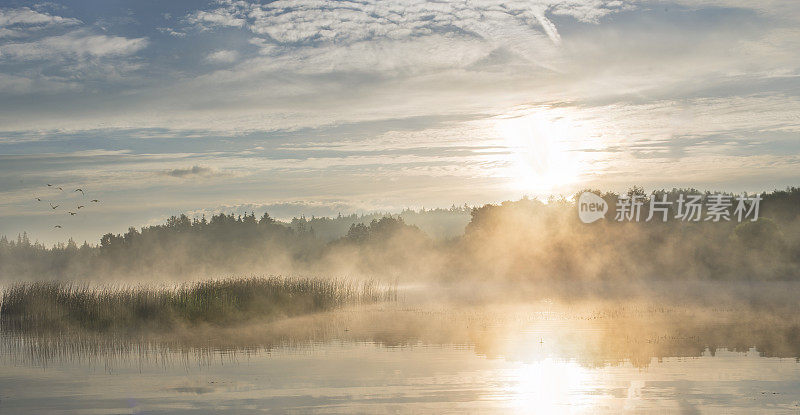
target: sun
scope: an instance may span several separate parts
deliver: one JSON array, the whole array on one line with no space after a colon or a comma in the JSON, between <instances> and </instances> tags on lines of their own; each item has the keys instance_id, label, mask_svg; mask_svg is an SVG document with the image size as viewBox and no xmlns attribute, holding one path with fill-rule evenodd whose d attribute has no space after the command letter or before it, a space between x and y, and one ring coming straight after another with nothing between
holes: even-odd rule
<instances>
[{"instance_id":1,"label":"sun","mask_svg":"<svg viewBox=\"0 0 800 415\"><path fill-rule=\"evenodd\" d=\"M579 182L582 170L581 160L575 146L585 138L586 132L578 126L565 114L555 110L544 109L520 114L513 114L496 118L495 127L509 153L507 172L510 186L515 190L535 194L544 194L564 191Z\"/></svg>"}]
</instances>

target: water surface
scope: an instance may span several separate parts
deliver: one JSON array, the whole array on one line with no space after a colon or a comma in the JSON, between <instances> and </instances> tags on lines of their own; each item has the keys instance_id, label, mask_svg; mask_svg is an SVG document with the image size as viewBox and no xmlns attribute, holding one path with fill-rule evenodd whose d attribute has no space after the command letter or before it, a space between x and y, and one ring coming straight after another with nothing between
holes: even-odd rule
<instances>
[{"instance_id":1,"label":"water surface","mask_svg":"<svg viewBox=\"0 0 800 415\"><path fill-rule=\"evenodd\" d=\"M121 413L445 413L449 412L516 413L800 413L800 366L796 358L797 345L792 339L793 321L773 324L762 316L722 309L712 312L650 305L557 307L542 302L524 307L411 307L403 304L358 307L325 314L229 329L209 329L172 336L150 337L4 332L0 344L0 413L114 414ZM763 331L749 319L763 321L771 328Z\"/></svg>"}]
</instances>

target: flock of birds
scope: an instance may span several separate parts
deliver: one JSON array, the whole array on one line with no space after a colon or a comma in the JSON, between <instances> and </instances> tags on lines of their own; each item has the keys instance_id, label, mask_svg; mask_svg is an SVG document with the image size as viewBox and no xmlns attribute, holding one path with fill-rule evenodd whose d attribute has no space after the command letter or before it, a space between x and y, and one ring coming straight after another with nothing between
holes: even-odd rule
<instances>
[{"instance_id":1,"label":"flock of birds","mask_svg":"<svg viewBox=\"0 0 800 415\"><path fill-rule=\"evenodd\" d=\"M71 216L75 216L79 213L80 209L87 207L82 204L77 204L75 210L76 211L68 210L65 212ZM47 183L47 187L59 190L59 191L63 192L64 190L62 187ZM55 211L61 206L61 204L53 205L53 202L47 202L52 210ZM80 192L83 197L85 197L84 190L80 188L76 188L72 193ZM101 202L97 199L93 199L88 202L91 203L98 203ZM41 202L44 200L38 196L34 198L39 202ZM58 224L53 227L55 228L62 229L62 225Z\"/></svg>"}]
</instances>

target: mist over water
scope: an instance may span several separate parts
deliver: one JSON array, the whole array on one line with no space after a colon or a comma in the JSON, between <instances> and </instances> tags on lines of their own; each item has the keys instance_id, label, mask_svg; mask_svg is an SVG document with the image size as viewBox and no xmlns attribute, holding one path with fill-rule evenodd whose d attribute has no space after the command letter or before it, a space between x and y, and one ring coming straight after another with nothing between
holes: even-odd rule
<instances>
[{"instance_id":1,"label":"mist over water","mask_svg":"<svg viewBox=\"0 0 800 415\"><path fill-rule=\"evenodd\" d=\"M354 217L297 219L287 224L262 216L173 217L164 224L104 236L98 245L42 247L21 237L0 245L3 292L0 321L0 388L15 396L8 409L23 411L31 405L20 385L33 381L61 388L45 404L68 413L91 406L101 412L122 411L121 401L138 411L237 413L247 401L255 410L303 408L316 412L392 412L395 405L426 412L462 405L485 412L611 412L669 408L690 413L725 408L746 411L754 409L793 410L800 401L800 309L797 300L800 289L800 212L797 188L764 194L759 220L738 222L617 222L609 217L587 225L579 220L573 199L527 199L476 208L431 211L435 218L470 216L460 236L434 234L393 215L348 224ZM89 394L72 407L66 401L86 387L103 389L111 398L101 400ZM106 384L59 383L62 376L81 377ZM613 207L617 194L599 194ZM129 384L131 376L156 385ZM417 223L425 223L425 212L418 212Z\"/></svg>"},{"instance_id":2,"label":"mist over water","mask_svg":"<svg viewBox=\"0 0 800 415\"><path fill-rule=\"evenodd\" d=\"M268 322L255 321L230 327L194 325L167 333L143 332L132 334L74 330L57 334L4 330L0 336L1 388L13 400L5 407L16 411L34 407L79 414L88 406L103 412L127 411L239 413L246 401L249 411L302 410L326 413L357 412L386 413L401 405L404 411L436 412L457 407L491 413L528 412L533 408L542 413L583 412L615 412L630 410L714 411L723 408L744 411L792 411L796 407L800 382L798 327L795 305L775 312L724 301L710 301L704 305L668 304L663 301L574 301L565 303L549 300L514 302L435 302L409 295L395 302L345 307L337 310ZM52 390L43 398L22 387L27 381ZM797 287L783 282L774 289L797 291ZM104 391L101 395L83 393L87 389Z\"/></svg>"},{"instance_id":3,"label":"mist over water","mask_svg":"<svg viewBox=\"0 0 800 415\"><path fill-rule=\"evenodd\" d=\"M710 194L691 189L676 189L645 195L641 188L631 188L643 200L642 221L615 221L610 211L605 219L587 225L578 220L575 198L527 199L467 209L458 207L379 217L297 218L287 224L268 216L218 214L211 217L172 216L163 224L138 229L131 227L125 234L105 234L96 245L69 242L49 248L31 241L27 235L0 239L0 280L76 280L118 282L170 282L247 275L307 275L325 277L375 279L405 283L512 282L519 287L534 284L539 292L567 283L575 287L591 282L623 282L622 288L642 282L686 280L743 281L794 280L800 272L800 222L798 218L800 191L795 188L762 194L759 220L737 220L733 205L725 211L732 220L695 222L677 219L674 204L666 214L669 221L647 220L649 198L675 200L682 194L696 194L705 201ZM598 192L613 208L620 195ZM464 227L453 237L453 228Z\"/></svg>"},{"instance_id":4,"label":"mist over water","mask_svg":"<svg viewBox=\"0 0 800 415\"><path fill-rule=\"evenodd\" d=\"M0 0L0 415L131 414L800 414L800 2L724 0L543 0L527 1L371 0L39 1Z\"/></svg>"}]
</instances>

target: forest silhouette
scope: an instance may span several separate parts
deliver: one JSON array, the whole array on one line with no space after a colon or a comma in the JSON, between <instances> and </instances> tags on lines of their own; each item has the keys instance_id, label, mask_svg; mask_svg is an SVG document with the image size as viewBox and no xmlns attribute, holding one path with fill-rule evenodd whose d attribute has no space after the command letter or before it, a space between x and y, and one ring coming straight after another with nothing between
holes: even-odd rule
<instances>
[{"instance_id":1,"label":"forest silhouette","mask_svg":"<svg viewBox=\"0 0 800 415\"><path fill-rule=\"evenodd\" d=\"M668 221L618 222L612 213L620 194L596 191L611 207L606 219L590 224L581 223L576 214L575 198L524 199L472 208L460 207L368 217L296 218L290 222L279 222L266 213L259 217L252 213L237 216L222 213L207 217L172 216L161 225L133 228L122 234L104 234L98 244L76 244L73 240L50 247L30 240L26 233L14 238L0 237L0 278L12 280L94 279L103 280L181 280L247 274L305 274L386 279L454 281L468 280L535 281L759 280L797 280L800 276L800 187L762 193L758 221L753 221L688 222L677 219L672 209ZM680 194L700 194L704 200L714 193L687 189L662 190L647 194L636 186L626 193L643 199L642 219L646 217L650 198L675 200ZM428 231L437 227L450 229L465 225L462 233ZM420 226L408 223L409 213Z\"/></svg>"}]
</instances>

